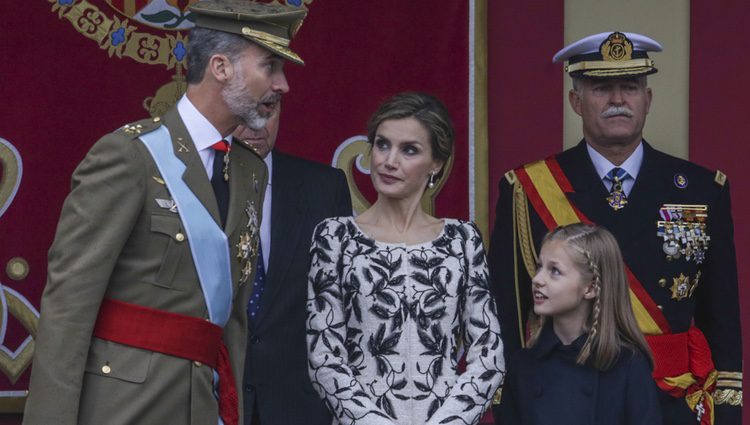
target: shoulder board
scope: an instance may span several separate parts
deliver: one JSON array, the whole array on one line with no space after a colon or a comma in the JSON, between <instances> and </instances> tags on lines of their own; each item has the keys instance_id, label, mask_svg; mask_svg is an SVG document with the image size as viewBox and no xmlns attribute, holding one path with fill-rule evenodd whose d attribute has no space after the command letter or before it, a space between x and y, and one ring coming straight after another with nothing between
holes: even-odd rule
<instances>
[{"instance_id":1,"label":"shoulder board","mask_svg":"<svg viewBox=\"0 0 750 425\"><path fill-rule=\"evenodd\" d=\"M714 178L714 182L721 186L724 186L726 182L727 178L726 174L725 174L719 170L717 170Z\"/></svg>"},{"instance_id":2,"label":"shoulder board","mask_svg":"<svg viewBox=\"0 0 750 425\"><path fill-rule=\"evenodd\" d=\"M244 147L250 151L256 156L262 160L264 159L259 155L255 149L248 141L244 140L239 140L235 137L233 140L239 145Z\"/></svg>"},{"instance_id":3,"label":"shoulder board","mask_svg":"<svg viewBox=\"0 0 750 425\"><path fill-rule=\"evenodd\" d=\"M134 138L138 137L142 134L148 133L156 129L162 125L161 118L159 117L155 117L153 118L145 119L130 123L123 126L116 131L116 133L121 133L125 134Z\"/></svg>"},{"instance_id":4,"label":"shoulder board","mask_svg":"<svg viewBox=\"0 0 750 425\"><path fill-rule=\"evenodd\" d=\"M513 185L517 181L517 177L514 170L510 170L504 174L505 179L507 180L509 184Z\"/></svg>"}]
</instances>

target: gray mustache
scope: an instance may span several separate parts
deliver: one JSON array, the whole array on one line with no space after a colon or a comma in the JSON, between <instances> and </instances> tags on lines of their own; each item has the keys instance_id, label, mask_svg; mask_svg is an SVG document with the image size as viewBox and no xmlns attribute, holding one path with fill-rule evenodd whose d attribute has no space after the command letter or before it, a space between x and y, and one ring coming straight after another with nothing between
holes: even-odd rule
<instances>
[{"instance_id":1,"label":"gray mustache","mask_svg":"<svg viewBox=\"0 0 750 425\"><path fill-rule=\"evenodd\" d=\"M603 112L601 115L602 118L607 118L620 115L628 117L632 117L634 114L629 108L622 106L612 106Z\"/></svg>"},{"instance_id":2,"label":"gray mustache","mask_svg":"<svg viewBox=\"0 0 750 425\"><path fill-rule=\"evenodd\" d=\"M281 94L277 93L274 93L262 98L260 103L278 103L281 99Z\"/></svg>"}]
</instances>

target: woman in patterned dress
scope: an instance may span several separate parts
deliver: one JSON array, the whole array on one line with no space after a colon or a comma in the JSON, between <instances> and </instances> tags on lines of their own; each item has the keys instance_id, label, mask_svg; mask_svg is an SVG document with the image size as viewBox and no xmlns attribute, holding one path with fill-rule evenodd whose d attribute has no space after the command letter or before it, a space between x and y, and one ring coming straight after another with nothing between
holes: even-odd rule
<instances>
[{"instance_id":1,"label":"woman in patterned dress","mask_svg":"<svg viewBox=\"0 0 750 425\"><path fill-rule=\"evenodd\" d=\"M376 202L359 216L326 219L317 226L313 236L309 277L307 334L310 380L334 415L334 424L477 424L505 374L496 307L488 288L488 275L481 235L473 223L454 219L437 219L422 210L420 201L425 190L443 177L443 169L453 151L453 129L447 111L440 101L430 95L404 92L386 101L368 122L368 141L371 145L371 177L378 196ZM457 364L464 353L467 365L464 372L458 373Z\"/></svg>"}]
</instances>

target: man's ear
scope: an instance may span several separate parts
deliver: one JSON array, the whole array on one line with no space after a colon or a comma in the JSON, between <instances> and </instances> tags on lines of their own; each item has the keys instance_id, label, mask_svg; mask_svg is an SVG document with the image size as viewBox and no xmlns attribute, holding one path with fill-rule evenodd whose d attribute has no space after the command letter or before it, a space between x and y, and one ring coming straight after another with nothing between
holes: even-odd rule
<instances>
[{"instance_id":1,"label":"man's ear","mask_svg":"<svg viewBox=\"0 0 750 425\"><path fill-rule=\"evenodd\" d=\"M581 95L577 90L571 89L568 96L569 102L573 110L580 116L582 115L581 108Z\"/></svg>"},{"instance_id":2,"label":"man's ear","mask_svg":"<svg viewBox=\"0 0 750 425\"><path fill-rule=\"evenodd\" d=\"M210 56L207 67L207 73L211 75L213 79L221 83L226 83L232 79L234 72L234 67L233 65L227 56L220 54Z\"/></svg>"}]
</instances>

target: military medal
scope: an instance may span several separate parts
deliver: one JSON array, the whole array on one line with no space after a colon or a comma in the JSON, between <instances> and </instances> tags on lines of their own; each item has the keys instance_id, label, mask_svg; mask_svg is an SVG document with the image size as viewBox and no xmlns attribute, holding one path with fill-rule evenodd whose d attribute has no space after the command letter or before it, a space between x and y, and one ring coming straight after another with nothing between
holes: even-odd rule
<instances>
[{"instance_id":1,"label":"military medal","mask_svg":"<svg viewBox=\"0 0 750 425\"><path fill-rule=\"evenodd\" d=\"M673 285L671 286L672 296L671 298L680 301L684 299L692 296L698 284L701 273L700 274L700 270L692 281L691 281L689 277L681 273L679 277L673 278Z\"/></svg>"},{"instance_id":2,"label":"military medal","mask_svg":"<svg viewBox=\"0 0 750 425\"><path fill-rule=\"evenodd\" d=\"M616 211L623 208L628 202L628 201L624 193L615 191L606 198L611 208Z\"/></svg>"},{"instance_id":3,"label":"military medal","mask_svg":"<svg viewBox=\"0 0 750 425\"><path fill-rule=\"evenodd\" d=\"M245 283L252 271L252 265L249 259L251 256L252 248L250 235L246 230L240 234L240 239L237 245L238 252L237 254L237 258L240 262L242 266L240 282ZM242 263L244 260L244 264Z\"/></svg>"},{"instance_id":4,"label":"military medal","mask_svg":"<svg viewBox=\"0 0 750 425\"><path fill-rule=\"evenodd\" d=\"M625 169L618 167L614 167L603 177L604 179L612 182L609 193L609 195L606 199L609 205L613 210L617 211L625 207L628 202L627 197L623 189L622 182L630 177L630 176Z\"/></svg>"},{"instance_id":5,"label":"military medal","mask_svg":"<svg viewBox=\"0 0 750 425\"><path fill-rule=\"evenodd\" d=\"M668 260L676 259L684 255L687 261L693 261L697 264L701 264L705 259L706 252L708 248L710 237L706 232L707 205L664 204L660 209L659 213L661 220L657 220L657 236L663 239L663 251L667 256Z\"/></svg>"},{"instance_id":6,"label":"military medal","mask_svg":"<svg viewBox=\"0 0 750 425\"><path fill-rule=\"evenodd\" d=\"M614 210L617 211L623 208L628 202L626 195L623 191L621 179L614 175L612 188L608 197L606 198L610 207Z\"/></svg>"},{"instance_id":7,"label":"military medal","mask_svg":"<svg viewBox=\"0 0 750 425\"><path fill-rule=\"evenodd\" d=\"M680 252L680 246L675 240L671 239L663 244L663 249L664 253L671 257L675 259L680 257L681 253Z\"/></svg>"},{"instance_id":8,"label":"military medal","mask_svg":"<svg viewBox=\"0 0 750 425\"><path fill-rule=\"evenodd\" d=\"M246 225L246 230L241 232L239 241L236 246L238 250L237 258L241 265L241 270L240 283L245 283L253 271L253 261L257 256L259 242L259 225L257 213L254 202L248 201L245 210L248 217L248 221Z\"/></svg>"}]
</instances>

